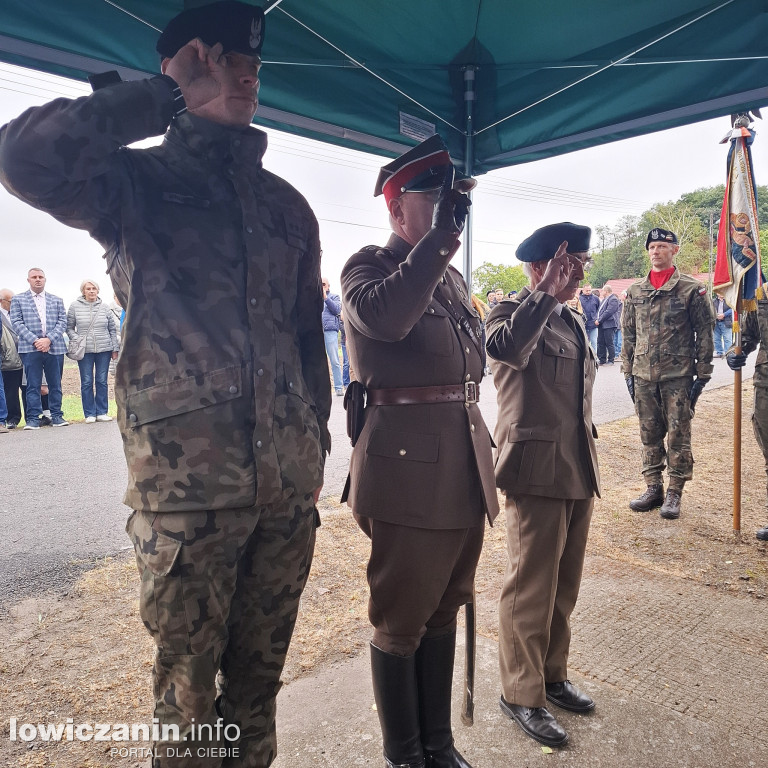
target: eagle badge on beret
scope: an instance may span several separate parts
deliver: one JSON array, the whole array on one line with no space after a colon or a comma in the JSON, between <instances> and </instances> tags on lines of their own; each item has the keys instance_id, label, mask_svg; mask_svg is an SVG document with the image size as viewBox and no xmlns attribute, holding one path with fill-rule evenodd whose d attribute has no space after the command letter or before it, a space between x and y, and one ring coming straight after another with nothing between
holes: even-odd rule
<instances>
[{"instance_id":1,"label":"eagle badge on beret","mask_svg":"<svg viewBox=\"0 0 768 768\"><path fill-rule=\"evenodd\" d=\"M262 23L262 17L258 16L252 20L249 42L251 49L257 49L261 46Z\"/></svg>"}]
</instances>

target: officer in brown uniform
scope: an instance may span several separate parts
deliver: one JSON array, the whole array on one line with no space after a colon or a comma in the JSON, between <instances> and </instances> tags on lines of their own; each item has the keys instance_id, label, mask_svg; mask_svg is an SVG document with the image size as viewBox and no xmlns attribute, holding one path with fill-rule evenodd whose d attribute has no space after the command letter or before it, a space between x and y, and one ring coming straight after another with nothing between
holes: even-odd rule
<instances>
[{"instance_id":1,"label":"officer in brown uniform","mask_svg":"<svg viewBox=\"0 0 768 768\"><path fill-rule=\"evenodd\" d=\"M754 397L754 406L752 420L755 437L764 457L766 469L768 475L768 299L758 298L756 310L742 313L739 317L739 323L741 327L741 352L737 355L733 349L727 352L726 361L732 370L737 370L743 367L749 354L759 347L757 354L753 379ZM756 539L768 542L768 524L756 531Z\"/></svg>"},{"instance_id":2,"label":"officer in brown uniform","mask_svg":"<svg viewBox=\"0 0 768 768\"><path fill-rule=\"evenodd\" d=\"M385 195L393 233L385 247L368 246L351 257L342 271L341 283L348 349L357 377L367 391L364 425L355 442L344 496L362 529L372 539L367 581L370 589L369 617L374 628L371 649L373 688L382 731L386 766L468 768L468 763L454 747L450 721L452 680L457 610L472 598L474 576L482 545L485 517L492 521L498 512L492 465L491 439L477 404L483 368L480 322L460 273L448 264L458 248L469 201L463 191L473 188L474 180L460 178L451 189L455 170L440 137L434 136L381 169L374 195Z\"/></svg>"},{"instance_id":3,"label":"officer in brown uniform","mask_svg":"<svg viewBox=\"0 0 768 768\"><path fill-rule=\"evenodd\" d=\"M155 713L162 738L153 744L155 768L267 767L275 756L275 700L315 542L316 502L322 478L331 397L321 322L322 297L318 227L309 205L294 188L262 167L267 135L250 126L257 105L264 23L262 9L229 0L183 12L169 23L157 44L164 76L110 85L77 100L60 99L24 113L0 132L0 180L15 195L72 226L85 229L104 247L115 291L126 311L114 390L130 479L124 502L135 510L127 522L141 576L140 615L158 647L154 667ZM130 143L166 132L161 147L128 149Z\"/></svg>"},{"instance_id":4,"label":"officer in brown uniform","mask_svg":"<svg viewBox=\"0 0 768 768\"><path fill-rule=\"evenodd\" d=\"M577 600L595 495L601 493L592 414L592 389L598 365L580 316L564 304L575 297L589 261L590 228L566 222L541 228L520 244L516 253L530 279L530 286L520 291L515 299L504 301L490 312L486 323L488 353L492 360L498 402L496 482L506 497L508 563L499 604L499 651L502 691L501 710L534 739L551 747L566 744L567 734L546 707L547 700L572 712L588 713L595 703L567 679L571 613Z\"/></svg>"},{"instance_id":5,"label":"officer in brown uniform","mask_svg":"<svg viewBox=\"0 0 768 768\"><path fill-rule=\"evenodd\" d=\"M712 373L714 312L705 287L693 278L678 271L673 262L679 247L675 233L661 228L649 231L646 242L652 269L646 278L631 285L627 292L622 318L623 341L622 352L622 370L640 422L643 472L647 487L644 493L628 504L633 511L648 511L661 506L660 515L667 519L678 519L681 509L681 498L685 482L692 478L691 422L696 402ZM669 485L665 497L662 476L666 460L669 470Z\"/></svg>"}]
</instances>

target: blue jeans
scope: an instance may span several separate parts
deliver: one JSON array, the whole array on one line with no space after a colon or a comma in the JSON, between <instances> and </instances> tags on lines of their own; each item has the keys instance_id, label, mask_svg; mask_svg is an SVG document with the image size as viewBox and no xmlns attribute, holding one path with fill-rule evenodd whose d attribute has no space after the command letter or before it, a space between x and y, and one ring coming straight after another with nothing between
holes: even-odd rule
<instances>
[{"instance_id":1,"label":"blue jeans","mask_svg":"<svg viewBox=\"0 0 768 768\"><path fill-rule=\"evenodd\" d=\"M0 423L4 423L7 419L8 414L5 393L3 379L0 375Z\"/></svg>"},{"instance_id":2,"label":"blue jeans","mask_svg":"<svg viewBox=\"0 0 768 768\"><path fill-rule=\"evenodd\" d=\"M49 392L48 399L52 418L63 418L62 403L61 374L63 367L63 355L56 355L34 351L20 354L26 373L27 380L26 393L26 406L25 417L28 422L32 420L39 420L42 414L42 406L40 392L43 372L44 370Z\"/></svg>"},{"instance_id":3,"label":"blue jeans","mask_svg":"<svg viewBox=\"0 0 768 768\"><path fill-rule=\"evenodd\" d=\"M341 345L343 361L342 366L342 375L343 383L344 387L348 387L350 382L350 366L349 359L347 351L346 343L342 341Z\"/></svg>"},{"instance_id":4,"label":"blue jeans","mask_svg":"<svg viewBox=\"0 0 768 768\"><path fill-rule=\"evenodd\" d=\"M110 351L95 353L86 353L78 363L81 381L81 397L84 415L86 417L94 417L100 415L106 415L108 411L108 387L107 380L111 355ZM94 393L94 367L95 369L95 396Z\"/></svg>"},{"instance_id":5,"label":"blue jeans","mask_svg":"<svg viewBox=\"0 0 768 768\"><path fill-rule=\"evenodd\" d=\"M324 335L326 351L331 364L334 388L337 392L342 390L343 386L342 379L342 371L339 359L339 332L332 330L325 330Z\"/></svg>"},{"instance_id":6,"label":"blue jeans","mask_svg":"<svg viewBox=\"0 0 768 768\"><path fill-rule=\"evenodd\" d=\"M591 327L587 326L587 332L589 343L592 348L593 352L597 353L598 327L593 325Z\"/></svg>"},{"instance_id":7,"label":"blue jeans","mask_svg":"<svg viewBox=\"0 0 768 768\"><path fill-rule=\"evenodd\" d=\"M725 321L717 320L714 329L714 350L715 354L722 355L729 349L732 343L732 328L727 325Z\"/></svg>"},{"instance_id":8,"label":"blue jeans","mask_svg":"<svg viewBox=\"0 0 768 768\"><path fill-rule=\"evenodd\" d=\"M621 329L617 327L614 333L614 343L615 355L618 356L621 354L622 340L622 334Z\"/></svg>"}]
</instances>

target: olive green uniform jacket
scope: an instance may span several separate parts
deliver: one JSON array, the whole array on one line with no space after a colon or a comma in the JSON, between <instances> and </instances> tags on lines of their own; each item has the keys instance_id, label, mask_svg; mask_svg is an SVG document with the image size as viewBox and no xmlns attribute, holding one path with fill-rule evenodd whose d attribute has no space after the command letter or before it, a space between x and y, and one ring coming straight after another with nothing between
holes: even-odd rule
<instances>
[{"instance_id":1,"label":"olive green uniform jacket","mask_svg":"<svg viewBox=\"0 0 768 768\"><path fill-rule=\"evenodd\" d=\"M14 195L71 226L87 230L105 249L110 278L126 313L115 390L129 474L125 503L136 510L156 512L223 509L274 503L295 494L310 493L322 483L324 452L330 445L327 429L331 395L321 323L320 251L317 222L304 198L284 181L262 168L267 136L255 128L232 129L186 114L172 121L172 86L166 77L117 84L75 100L59 99L24 113L0 130L0 181ZM129 149L127 144L166 132L161 147Z\"/></svg>"},{"instance_id":2,"label":"olive green uniform jacket","mask_svg":"<svg viewBox=\"0 0 768 768\"><path fill-rule=\"evenodd\" d=\"M455 250L454 235L432 229L415 247L393 234L385 248L366 247L349 259L342 272L341 284L348 351L357 379L369 389L462 385L470 380L479 383L483 375L480 319L472 305L462 276L448 264L452 254L440 256L440 248ZM432 529L458 529L482 525L485 514L491 522L499 512L493 474L491 437L477 405L460 402L365 407L365 423L352 452L347 490L343 497L357 515L400 525ZM474 336L474 341L444 306L448 301L465 320Z\"/></svg>"},{"instance_id":3,"label":"olive green uniform jacket","mask_svg":"<svg viewBox=\"0 0 768 768\"><path fill-rule=\"evenodd\" d=\"M558 303L555 298L541 291L523 288L514 299L501 301L488 315L486 326L488 355L496 362L493 367L498 403L498 414L495 436L497 451L495 471L497 485L507 495L523 494L563 499L587 499L600 494L600 480L595 441L597 431L592 421L592 392L597 366L580 316L564 305L561 313L570 315L572 326L554 311Z\"/></svg>"},{"instance_id":4,"label":"olive green uniform jacket","mask_svg":"<svg viewBox=\"0 0 768 768\"><path fill-rule=\"evenodd\" d=\"M651 383L686 376L694 376L708 380L712 374L714 311L705 286L690 276L680 273L676 267L673 276L659 289L654 288L648 277L631 285L628 289L622 316L622 370L625 377L637 376Z\"/></svg>"}]
</instances>

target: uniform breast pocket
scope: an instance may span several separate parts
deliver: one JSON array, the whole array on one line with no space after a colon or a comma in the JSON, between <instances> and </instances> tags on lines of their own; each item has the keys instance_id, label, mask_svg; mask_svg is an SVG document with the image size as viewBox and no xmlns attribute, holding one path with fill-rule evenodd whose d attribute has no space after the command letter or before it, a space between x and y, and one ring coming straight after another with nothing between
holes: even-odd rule
<instances>
[{"instance_id":1,"label":"uniform breast pocket","mask_svg":"<svg viewBox=\"0 0 768 768\"><path fill-rule=\"evenodd\" d=\"M579 367L579 351L573 343L563 339L552 338L544 340L541 375L542 381L548 384L559 385L565 385L572 384L576 379Z\"/></svg>"},{"instance_id":2,"label":"uniform breast pocket","mask_svg":"<svg viewBox=\"0 0 768 768\"><path fill-rule=\"evenodd\" d=\"M428 311L413 328L408 337L411 348L420 353L441 356L452 356L455 350L452 320L446 315L441 315L436 312L432 314Z\"/></svg>"}]
</instances>

